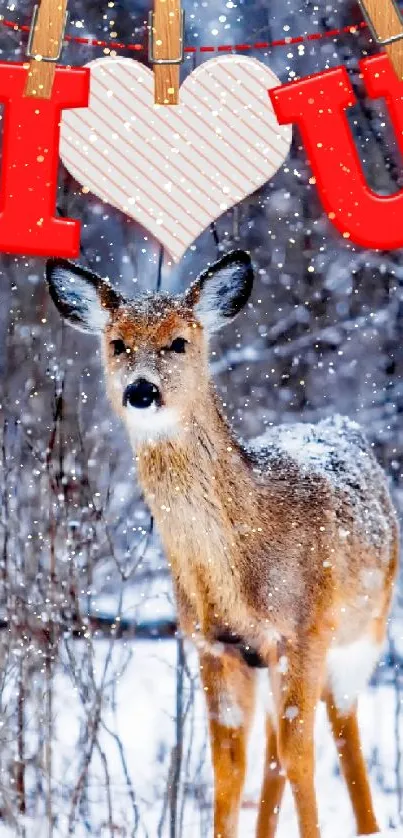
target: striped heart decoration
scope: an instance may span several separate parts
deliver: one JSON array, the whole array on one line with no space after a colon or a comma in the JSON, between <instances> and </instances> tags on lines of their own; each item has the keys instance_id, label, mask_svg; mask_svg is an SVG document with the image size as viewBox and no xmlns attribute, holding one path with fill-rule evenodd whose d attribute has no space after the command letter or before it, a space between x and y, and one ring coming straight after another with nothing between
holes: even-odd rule
<instances>
[{"instance_id":1,"label":"striped heart decoration","mask_svg":"<svg viewBox=\"0 0 403 838\"><path fill-rule=\"evenodd\" d=\"M133 59L103 58L91 62L91 91L88 109L64 110L61 129L61 158L68 170L82 186L135 219L157 239L177 262L197 237L212 221L270 179L282 164L288 153L291 141L291 127L278 125L267 91L280 84L272 71L259 61L245 56L231 55L208 60L188 76L180 88L180 104L176 106L155 106L154 101L154 81L152 71Z\"/></svg>"}]
</instances>

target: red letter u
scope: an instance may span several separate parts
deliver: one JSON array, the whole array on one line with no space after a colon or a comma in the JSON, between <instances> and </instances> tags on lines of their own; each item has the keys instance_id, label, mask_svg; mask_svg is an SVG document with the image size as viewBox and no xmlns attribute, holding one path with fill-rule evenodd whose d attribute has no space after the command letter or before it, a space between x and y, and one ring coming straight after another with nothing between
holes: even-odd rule
<instances>
[{"instance_id":1,"label":"red letter u","mask_svg":"<svg viewBox=\"0 0 403 838\"><path fill-rule=\"evenodd\" d=\"M361 246L378 249L395 249L403 246L403 189L391 196L380 196L368 187L348 122L345 109L357 102L345 68L339 67L271 90L270 95L274 109L280 124L297 123L305 145L323 205L330 218L339 231ZM403 154L403 82L399 81L387 56L382 54L359 62L371 98L385 97L387 102L400 150Z\"/></svg>"}]
</instances>

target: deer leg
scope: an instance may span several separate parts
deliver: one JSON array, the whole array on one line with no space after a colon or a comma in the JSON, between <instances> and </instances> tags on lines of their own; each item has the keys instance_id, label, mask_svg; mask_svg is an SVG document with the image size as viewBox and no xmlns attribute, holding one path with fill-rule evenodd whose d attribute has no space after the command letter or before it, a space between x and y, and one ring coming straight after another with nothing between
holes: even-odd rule
<instances>
[{"instance_id":1,"label":"deer leg","mask_svg":"<svg viewBox=\"0 0 403 838\"><path fill-rule=\"evenodd\" d=\"M214 838L236 838L241 800L246 771L247 741L255 704L255 673L234 655L225 654L215 655L206 653L200 656L200 671L206 697L207 705L215 786L214 793Z\"/></svg>"},{"instance_id":2,"label":"deer leg","mask_svg":"<svg viewBox=\"0 0 403 838\"><path fill-rule=\"evenodd\" d=\"M280 705L281 687L281 677L279 668L278 651L277 647L272 647L269 652L269 666L267 683L263 686L271 691L266 700L266 749L264 773L260 805L257 824L257 838L273 838L276 832L281 803L286 780L285 773L280 762L278 743L278 717Z\"/></svg>"},{"instance_id":3,"label":"deer leg","mask_svg":"<svg viewBox=\"0 0 403 838\"><path fill-rule=\"evenodd\" d=\"M277 826L282 797L285 785L285 773L281 767L279 758L276 727L273 718L268 714L266 722L266 747L265 768L257 827L257 838L274 838Z\"/></svg>"},{"instance_id":4,"label":"deer leg","mask_svg":"<svg viewBox=\"0 0 403 838\"><path fill-rule=\"evenodd\" d=\"M356 707L351 710L346 714L342 714L338 711L331 693L327 693L326 698L327 711L340 760L340 766L346 782L356 821L358 834L363 835L371 835L377 833L379 829L374 812L366 765L362 753Z\"/></svg>"},{"instance_id":5,"label":"deer leg","mask_svg":"<svg viewBox=\"0 0 403 838\"><path fill-rule=\"evenodd\" d=\"M314 724L316 707L321 693L325 656L327 643L317 637L306 637L295 644L288 643L287 648L288 671L284 677L280 706L278 736L280 761L291 786L298 817L300 838L320 838L316 797L314 783Z\"/></svg>"}]
</instances>

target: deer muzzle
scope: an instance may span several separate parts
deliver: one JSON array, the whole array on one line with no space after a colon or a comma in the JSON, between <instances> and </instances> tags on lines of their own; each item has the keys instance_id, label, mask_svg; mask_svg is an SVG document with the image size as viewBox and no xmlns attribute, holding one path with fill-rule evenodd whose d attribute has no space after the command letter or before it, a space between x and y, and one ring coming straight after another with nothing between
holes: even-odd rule
<instances>
[{"instance_id":1,"label":"deer muzzle","mask_svg":"<svg viewBox=\"0 0 403 838\"><path fill-rule=\"evenodd\" d=\"M123 394L123 406L139 409L144 409L152 407L160 407L162 402L160 390L154 383L144 378L139 378L127 386Z\"/></svg>"}]
</instances>

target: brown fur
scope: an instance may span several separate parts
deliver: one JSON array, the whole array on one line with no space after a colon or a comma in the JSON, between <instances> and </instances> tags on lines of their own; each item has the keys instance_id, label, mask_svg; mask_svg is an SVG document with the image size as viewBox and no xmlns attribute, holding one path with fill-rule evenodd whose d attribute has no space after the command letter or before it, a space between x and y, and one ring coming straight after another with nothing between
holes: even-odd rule
<instances>
[{"instance_id":1,"label":"brown fur","mask_svg":"<svg viewBox=\"0 0 403 838\"><path fill-rule=\"evenodd\" d=\"M181 300L162 295L148 296L136 304L114 307L102 337L107 389L114 408L126 423L136 457L140 480L160 533L173 576L181 626L199 649L202 680L209 713L215 781L215 838L235 838L246 764L246 744L255 701L255 672L247 667L238 649L217 642L221 635L233 632L258 653L277 678L275 720L267 723L267 760L258 825L258 838L273 838L286 774L291 783L298 815L301 838L318 838L319 832L314 784L313 724L317 701L324 695L359 828L365 833L376 828L365 767L361 755L354 707L345 717L336 710L326 679L326 657L332 646L343 647L362 637L383 641L397 565L397 524L382 472L359 432L349 425L333 432L331 424L318 426L321 434L333 434L328 469L305 468L295 456L288 455L275 433L262 455L238 442L221 412L209 375L207 339L192 307L199 297L195 289ZM152 441L138 439L122 402L122 388L144 370L159 381L164 406L177 411L179 431L167 439ZM226 724L220 708L223 699L240 713L239 723ZM165 350L179 334L188 341L185 354L175 355ZM122 339L129 351L122 357L113 356L111 340ZM287 672L276 673L280 652L288 659ZM346 442L352 465L338 456ZM366 586L365 574L375 574L379 584Z\"/></svg>"},{"instance_id":2,"label":"brown fur","mask_svg":"<svg viewBox=\"0 0 403 838\"><path fill-rule=\"evenodd\" d=\"M343 520L335 522L333 493L326 481L299 472L262 474L233 435L219 409L209 377L206 350L202 332L187 309L165 310L161 305L156 320L129 312L114 322L105 339L118 332L127 344L138 346L135 362L152 367L163 380L165 401L180 408L183 433L173 440L139 445L135 449L141 483L157 523L174 578L182 627L200 646L203 677L209 709L216 783L215 838L234 838L244 776L245 745L254 693L246 676L244 664L230 648L211 664L210 645L225 627L243 638L267 660L278 636L286 646L289 665L278 710L278 746L282 766L292 783L303 838L319 836L313 782L314 764L312 735L315 704L320 697L326 651L335 637L340 643L349 643L366 630L379 640L383 639L395 571L397 528L384 485L379 493L391 530L390 542L376 551L367 544L346 503ZM342 729L353 731L341 757L352 764L356 785L348 781L359 828L374 828L375 821L368 799L368 784L361 757L357 755L360 747L354 724L347 719L343 728L332 715L336 738ZM258 830L258 838L271 838L277 818L269 814L279 803L283 786L282 774L268 770L263 788ZM247 706L244 725L235 731L215 721L215 697L223 680L234 693L237 703ZM171 341L178 331L191 340L190 350L169 369L155 350ZM360 570L384 567L384 587L361 603ZM123 412L113 392L113 362L107 362L108 389L118 413ZM340 543L338 531L342 522L353 533L347 542ZM297 705L299 718L291 721L284 716L284 707ZM271 765L274 746L273 731L269 725L267 755ZM374 606L379 605L379 617L373 619ZM324 567L324 561L331 559L331 567Z\"/></svg>"}]
</instances>

